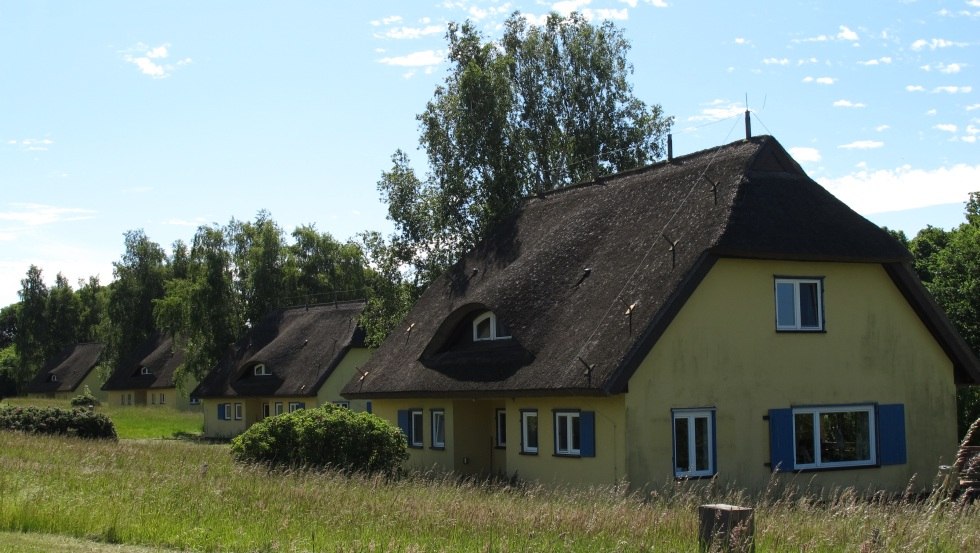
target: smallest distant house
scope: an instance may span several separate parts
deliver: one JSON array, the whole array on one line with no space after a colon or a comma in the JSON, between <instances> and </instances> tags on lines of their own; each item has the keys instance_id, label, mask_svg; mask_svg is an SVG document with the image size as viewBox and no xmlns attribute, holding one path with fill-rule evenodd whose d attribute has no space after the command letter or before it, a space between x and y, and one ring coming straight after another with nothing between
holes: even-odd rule
<instances>
[{"instance_id":1,"label":"smallest distant house","mask_svg":"<svg viewBox=\"0 0 980 553\"><path fill-rule=\"evenodd\" d=\"M84 392L87 385L89 390L101 400L105 400L104 394L100 394L100 381L97 369L105 346L101 343L83 343L67 347L58 355L50 359L25 389L29 398L69 399Z\"/></svg>"},{"instance_id":2,"label":"smallest distant house","mask_svg":"<svg viewBox=\"0 0 980 553\"><path fill-rule=\"evenodd\" d=\"M360 301L282 309L273 312L257 323L229 354L222 359L193 392L191 396L201 399L205 416L204 434L208 437L227 438L240 434L253 424L267 417L330 403L338 404L359 411L370 411L370 402L362 400L348 401L340 395L341 388L354 377L358 368L370 357L370 350L364 346L364 333L357 323L366 303Z\"/></svg>"},{"instance_id":3,"label":"smallest distant house","mask_svg":"<svg viewBox=\"0 0 980 553\"><path fill-rule=\"evenodd\" d=\"M111 405L128 406L143 406L172 408L184 410L192 409L198 402L190 400L189 392L197 383L189 376L180 381L176 377L177 368L184 363L184 352L175 347L173 339L156 332L140 346L129 360L120 363L101 389L109 394L107 400Z\"/></svg>"}]
</instances>

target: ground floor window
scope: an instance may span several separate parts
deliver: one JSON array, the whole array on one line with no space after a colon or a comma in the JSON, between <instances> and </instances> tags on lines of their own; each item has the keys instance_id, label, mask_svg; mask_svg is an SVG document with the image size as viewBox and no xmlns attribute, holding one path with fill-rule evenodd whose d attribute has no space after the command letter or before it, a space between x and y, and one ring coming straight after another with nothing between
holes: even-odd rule
<instances>
[{"instance_id":1,"label":"ground floor window","mask_svg":"<svg viewBox=\"0 0 980 553\"><path fill-rule=\"evenodd\" d=\"M333 404L339 407L341 407L349 409L350 405L349 401L343 400L339 400L341 401L334 401Z\"/></svg>"},{"instance_id":2,"label":"ground floor window","mask_svg":"<svg viewBox=\"0 0 980 553\"><path fill-rule=\"evenodd\" d=\"M496 438L495 445L499 448L506 448L506 409L496 409Z\"/></svg>"},{"instance_id":3,"label":"ground floor window","mask_svg":"<svg viewBox=\"0 0 980 553\"><path fill-rule=\"evenodd\" d=\"M673 444L674 476L680 478L711 476L715 473L715 446L714 409L677 409L672 412L673 430Z\"/></svg>"},{"instance_id":4,"label":"ground floor window","mask_svg":"<svg viewBox=\"0 0 980 553\"><path fill-rule=\"evenodd\" d=\"M904 404L859 404L855 405L804 406L769 410L771 466L773 470L821 470L884 465L905 464L907 460Z\"/></svg>"},{"instance_id":5,"label":"ground floor window","mask_svg":"<svg viewBox=\"0 0 980 553\"><path fill-rule=\"evenodd\" d=\"M411 410L411 419L410 438L409 442L412 447L421 447L424 445L423 422L423 413L421 409Z\"/></svg>"},{"instance_id":6,"label":"ground floor window","mask_svg":"<svg viewBox=\"0 0 980 553\"><path fill-rule=\"evenodd\" d=\"M441 449L445 448L445 412L441 409L435 409L431 411L431 446L437 449Z\"/></svg>"},{"instance_id":7,"label":"ground floor window","mask_svg":"<svg viewBox=\"0 0 980 553\"><path fill-rule=\"evenodd\" d=\"M555 453L558 455L580 455L581 451L581 433L580 412L558 411L554 415L555 419L554 423L555 431Z\"/></svg>"},{"instance_id":8,"label":"ground floor window","mask_svg":"<svg viewBox=\"0 0 980 553\"><path fill-rule=\"evenodd\" d=\"M263 418L269 417L271 413L270 404L268 403L263 403L262 406L262 414Z\"/></svg>"},{"instance_id":9,"label":"ground floor window","mask_svg":"<svg viewBox=\"0 0 980 553\"><path fill-rule=\"evenodd\" d=\"M275 415L279 415L283 414L284 410L283 409L283 402L275 402L274 407L274 413Z\"/></svg>"},{"instance_id":10,"label":"ground floor window","mask_svg":"<svg viewBox=\"0 0 980 553\"><path fill-rule=\"evenodd\" d=\"M305 409L305 404L302 402L289 402L288 405L288 411L291 413L301 409Z\"/></svg>"},{"instance_id":11,"label":"ground floor window","mask_svg":"<svg viewBox=\"0 0 980 553\"><path fill-rule=\"evenodd\" d=\"M166 404L166 397L164 393L160 393L159 398L159 403L162 405Z\"/></svg>"},{"instance_id":12,"label":"ground floor window","mask_svg":"<svg viewBox=\"0 0 980 553\"><path fill-rule=\"evenodd\" d=\"M234 403L234 416L235 420L242 420L243 416L243 403Z\"/></svg>"},{"instance_id":13,"label":"ground floor window","mask_svg":"<svg viewBox=\"0 0 980 553\"><path fill-rule=\"evenodd\" d=\"M538 454L538 414L537 410L521 410L521 452L528 454Z\"/></svg>"}]
</instances>

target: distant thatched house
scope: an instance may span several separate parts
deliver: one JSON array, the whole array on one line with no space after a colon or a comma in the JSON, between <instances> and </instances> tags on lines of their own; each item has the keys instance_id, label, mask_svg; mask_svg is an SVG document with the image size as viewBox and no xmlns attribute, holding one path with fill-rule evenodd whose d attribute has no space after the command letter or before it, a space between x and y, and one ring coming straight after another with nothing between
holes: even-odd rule
<instances>
[{"instance_id":1,"label":"distant thatched house","mask_svg":"<svg viewBox=\"0 0 980 553\"><path fill-rule=\"evenodd\" d=\"M910 254L884 231L861 217L809 178L774 138L756 137L528 199L519 214L428 288L404 321L344 389L345 397L373 401L374 412L401 426L411 443L410 467L439 467L466 474L515 474L524 479L610 485L625 480L636 486L707 476L758 491L776 473L808 473L803 481L823 485L902 489L914 474L927 482L941 461L949 463L956 446L955 385L980 381L980 364L921 285L910 265Z\"/></svg>"},{"instance_id":2,"label":"distant thatched house","mask_svg":"<svg viewBox=\"0 0 980 553\"><path fill-rule=\"evenodd\" d=\"M49 360L30 383L25 388L28 397L60 399L69 399L84 392L86 385L92 394L104 402L107 395L101 392L101 381L98 368L104 349L104 343L82 343L67 347L58 355Z\"/></svg>"},{"instance_id":3,"label":"distant thatched house","mask_svg":"<svg viewBox=\"0 0 980 553\"><path fill-rule=\"evenodd\" d=\"M176 371L184 362L183 352L175 347L173 339L157 332L141 345L130 359L119 364L101 388L108 394L108 402L113 405L132 405L158 407L167 407L184 410L194 407L198 402L190 400L190 392L197 383L189 376L185 377L185 381L177 382Z\"/></svg>"},{"instance_id":4,"label":"distant thatched house","mask_svg":"<svg viewBox=\"0 0 980 553\"><path fill-rule=\"evenodd\" d=\"M191 395L202 400L205 417L205 435L209 437L230 437L241 433L249 426L266 417L305 408L331 403L341 404L356 410L370 410L370 402L361 400L350 401L340 396L340 389L369 357L370 352L364 345L364 335L357 323L365 305L362 301L277 310L257 323L247 335L202 381Z\"/></svg>"}]
</instances>

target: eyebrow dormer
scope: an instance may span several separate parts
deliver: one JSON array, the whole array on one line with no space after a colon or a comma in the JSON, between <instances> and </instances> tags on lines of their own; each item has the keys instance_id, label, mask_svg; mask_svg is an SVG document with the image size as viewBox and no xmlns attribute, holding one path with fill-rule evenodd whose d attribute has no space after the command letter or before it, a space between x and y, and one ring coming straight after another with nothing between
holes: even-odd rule
<instances>
[{"instance_id":1,"label":"eyebrow dormer","mask_svg":"<svg viewBox=\"0 0 980 553\"><path fill-rule=\"evenodd\" d=\"M474 319L472 324L473 338L473 342L486 341L503 340L512 338L510 331L502 321L491 311L485 311Z\"/></svg>"}]
</instances>

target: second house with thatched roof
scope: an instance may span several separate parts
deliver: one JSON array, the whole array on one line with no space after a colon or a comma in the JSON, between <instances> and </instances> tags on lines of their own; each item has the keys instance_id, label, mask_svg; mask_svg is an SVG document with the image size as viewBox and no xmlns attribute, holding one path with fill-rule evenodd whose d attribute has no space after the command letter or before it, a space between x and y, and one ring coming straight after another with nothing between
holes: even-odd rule
<instances>
[{"instance_id":1,"label":"second house with thatched roof","mask_svg":"<svg viewBox=\"0 0 980 553\"><path fill-rule=\"evenodd\" d=\"M84 393L86 387L100 401L106 401L106 394L100 390L104 375L99 371L105 347L103 343L91 343L82 343L66 347L59 354L48 360L45 365L24 389L28 397L58 399L68 399Z\"/></svg>"},{"instance_id":2,"label":"second house with thatched roof","mask_svg":"<svg viewBox=\"0 0 980 553\"><path fill-rule=\"evenodd\" d=\"M427 289L397 332L388 338L343 392L347 397L374 401L374 412L402 428L411 448L410 466L425 469L436 466L464 474L498 474L532 480L589 485L662 485L678 479L709 478L752 490L763 490L772 479L816 486L902 490L916 474L926 485L941 463L951 463L956 447L956 385L980 382L980 364L916 277L909 252L886 232L861 217L812 180L773 137L756 137L527 199L520 212Z\"/></svg>"},{"instance_id":3,"label":"second house with thatched roof","mask_svg":"<svg viewBox=\"0 0 980 553\"><path fill-rule=\"evenodd\" d=\"M364 334L357 323L365 305L364 301L332 304L290 308L277 310L259 321L201 382L191 395L202 401L205 418L204 433L207 437L228 438L239 434L256 422L270 416L331 403L338 404L360 411L370 410L370 400L346 400L339 394L343 385L350 380L370 356L370 350L364 346Z\"/></svg>"},{"instance_id":4,"label":"second house with thatched roof","mask_svg":"<svg viewBox=\"0 0 980 553\"><path fill-rule=\"evenodd\" d=\"M128 406L134 405L188 410L198 408L199 402L190 398L190 392L197 384L189 374L178 379L178 368L184 363L184 353L176 347L172 338L156 332L140 346L129 360L120 362L101 389L108 394L108 401L111 405Z\"/></svg>"}]
</instances>

